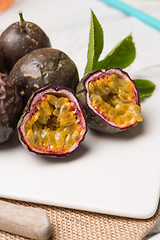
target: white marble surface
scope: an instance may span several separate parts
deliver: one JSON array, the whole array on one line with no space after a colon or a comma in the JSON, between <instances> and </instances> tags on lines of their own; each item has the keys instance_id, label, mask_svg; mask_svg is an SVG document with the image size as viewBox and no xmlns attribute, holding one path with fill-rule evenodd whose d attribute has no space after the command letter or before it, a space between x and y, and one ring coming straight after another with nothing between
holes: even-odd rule
<instances>
[{"instance_id":1,"label":"white marble surface","mask_svg":"<svg viewBox=\"0 0 160 240\"><path fill-rule=\"evenodd\" d=\"M160 61L160 32L143 23L131 16L128 16L114 8L108 6L99 0L44 0L15 0L15 4L8 10L0 14L0 28L4 29L13 22L18 21L18 11L22 10L24 14L24 18L29 21L33 21L42 27L50 38L54 48L60 49L69 55L75 62L79 70L80 79L82 77L86 63L88 38L90 23L90 8L94 11L104 29L105 43L104 50L101 57L103 57L120 41L132 32L137 51L137 56L135 61L128 69L131 76L138 77L149 78L158 84L160 69L159 71ZM144 11L149 14L160 19L160 1L156 0L133 0L135 1L125 0L125 2ZM158 200L157 197L158 187L153 185L151 190L152 196L147 196L152 199L155 202L152 206L152 213L156 210ZM147 174L150 172L143 173L146 179L152 177L157 176L156 180L151 183L154 184L158 184L158 169L154 168L155 173ZM152 108L152 101L150 97L144 107L145 109ZM155 137L153 133L152 143L159 140L159 136ZM141 174L138 169L135 176L140 178ZM16 196L13 192L8 194L9 197ZM4 151L0 154L0 158L5 157ZM150 166L149 160L147 162L146 168ZM134 191L137 186L132 185ZM136 165L132 166L136 171ZM154 134L156 130L153 125ZM145 170L145 159L143 162ZM127 188L127 184L125 182L125 188ZM159 85L156 90L159 91ZM152 186L146 186L146 189ZM153 206L154 204L155 208L153 212ZM33 169L36 164L37 163L34 163ZM144 207L146 207L146 203L144 203ZM135 200L137 201L138 195ZM149 184L149 179L147 184ZM114 214L117 213L113 211ZM120 163L119 166L121 168Z\"/></svg>"}]
</instances>

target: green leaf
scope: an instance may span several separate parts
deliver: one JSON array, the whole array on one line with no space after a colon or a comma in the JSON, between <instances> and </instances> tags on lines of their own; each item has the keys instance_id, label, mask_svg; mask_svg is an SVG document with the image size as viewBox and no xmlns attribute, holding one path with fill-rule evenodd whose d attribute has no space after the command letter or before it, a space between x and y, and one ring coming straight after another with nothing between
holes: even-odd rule
<instances>
[{"instance_id":1,"label":"green leaf","mask_svg":"<svg viewBox=\"0 0 160 240\"><path fill-rule=\"evenodd\" d=\"M130 35L120 42L104 59L96 63L94 67L94 70L99 69L106 69L111 67L124 69L125 68L129 66L135 59L136 55L136 50L134 42L132 40L132 36L130 33Z\"/></svg>"},{"instance_id":2,"label":"green leaf","mask_svg":"<svg viewBox=\"0 0 160 240\"><path fill-rule=\"evenodd\" d=\"M87 64L85 70L85 74L94 70L101 69L107 69L112 67L116 68L120 68L123 69L127 67L135 60L136 54L136 50L134 42L131 34L119 43L116 46L103 60L99 61L98 61L103 49L104 44L103 31L103 30L97 18L91 9L91 23L89 37L88 49L87 58ZM155 84L152 82L148 80L138 79L133 80L135 81L136 85L139 90L141 100L147 97L151 96L155 88Z\"/></svg>"},{"instance_id":3,"label":"green leaf","mask_svg":"<svg viewBox=\"0 0 160 240\"><path fill-rule=\"evenodd\" d=\"M91 23L89 37L88 51L87 56L87 64L85 70L85 74L92 71L94 69L94 65L96 61L97 62L99 58L101 53L102 53L104 41L103 36L103 30L97 18L91 9Z\"/></svg>"},{"instance_id":4,"label":"green leaf","mask_svg":"<svg viewBox=\"0 0 160 240\"><path fill-rule=\"evenodd\" d=\"M140 99L142 100L147 97L151 96L155 88L155 84L152 82L148 80L140 79L134 79L135 82L140 94Z\"/></svg>"}]
</instances>

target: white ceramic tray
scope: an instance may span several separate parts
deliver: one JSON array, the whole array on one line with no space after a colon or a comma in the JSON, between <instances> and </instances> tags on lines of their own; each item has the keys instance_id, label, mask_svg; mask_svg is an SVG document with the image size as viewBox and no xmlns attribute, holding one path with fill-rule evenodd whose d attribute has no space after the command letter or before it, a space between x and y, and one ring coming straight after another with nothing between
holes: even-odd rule
<instances>
[{"instance_id":1,"label":"white ceramic tray","mask_svg":"<svg viewBox=\"0 0 160 240\"><path fill-rule=\"evenodd\" d=\"M158 110L160 106L159 88L158 85L153 96L145 101L142 105L144 121L134 128L130 130L116 135L102 134L91 131L89 131L84 142L77 151L71 156L64 159L53 159L36 156L24 149L18 141L16 135L10 143L2 144L0 148L0 195L5 197L54 205L59 206L124 216L143 218L147 218L153 215L156 209L159 198L160 175L159 173L160 165L159 142L160 123L159 125L160 113Z\"/></svg>"}]
</instances>

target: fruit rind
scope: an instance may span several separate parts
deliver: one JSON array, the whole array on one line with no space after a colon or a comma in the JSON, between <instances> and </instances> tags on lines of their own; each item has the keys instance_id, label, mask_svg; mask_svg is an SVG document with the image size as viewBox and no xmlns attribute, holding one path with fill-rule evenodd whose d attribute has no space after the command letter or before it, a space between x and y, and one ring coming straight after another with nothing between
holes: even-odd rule
<instances>
[{"instance_id":1,"label":"fruit rind","mask_svg":"<svg viewBox=\"0 0 160 240\"><path fill-rule=\"evenodd\" d=\"M32 51L17 61L9 75L11 80L15 83L20 92L25 103L26 103L33 92L50 84L56 88L61 86L70 88L75 90L79 82L79 77L77 68L74 62L63 52L57 49L47 48L43 48Z\"/></svg>"},{"instance_id":2,"label":"fruit rind","mask_svg":"<svg viewBox=\"0 0 160 240\"><path fill-rule=\"evenodd\" d=\"M47 48L51 47L51 44L49 39L45 32L37 25L32 22L27 22L26 20L25 25L26 32L21 32L20 27L20 22L16 22L7 27L7 29L3 31L0 37L0 48L2 52L4 59L5 66L7 71L7 73L9 73L16 62L22 57L28 53L36 49L43 48Z\"/></svg>"},{"instance_id":3,"label":"fruit rind","mask_svg":"<svg viewBox=\"0 0 160 240\"><path fill-rule=\"evenodd\" d=\"M5 141L9 140L12 135L16 129L17 123L21 114L23 110L23 106L21 96L16 87L13 83L12 84L6 74L4 74L0 73L0 143L7 142Z\"/></svg>"},{"instance_id":4,"label":"fruit rind","mask_svg":"<svg viewBox=\"0 0 160 240\"><path fill-rule=\"evenodd\" d=\"M5 73L5 69L3 56L1 50L0 51L0 73Z\"/></svg>"}]
</instances>

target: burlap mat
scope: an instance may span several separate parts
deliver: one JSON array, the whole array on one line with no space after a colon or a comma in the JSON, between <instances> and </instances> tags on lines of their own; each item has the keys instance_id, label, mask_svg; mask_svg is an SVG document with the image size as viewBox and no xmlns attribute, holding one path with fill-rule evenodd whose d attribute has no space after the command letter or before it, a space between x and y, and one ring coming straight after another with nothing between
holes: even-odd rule
<instances>
[{"instance_id":1,"label":"burlap mat","mask_svg":"<svg viewBox=\"0 0 160 240\"><path fill-rule=\"evenodd\" d=\"M53 236L51 239L61 240L65 239L70 240L142 240L160 219L160 203L155 214L152 218L146 220L142 220L119 217L101 214L82 211L61 208L57 207L31 203L9 200L0 198L3 200L16 204L41 208L46 210L48 214L53 230ZM0 231L0 240L23 240L27 238L25 238Z\"/></svg>"}]
</instances>

